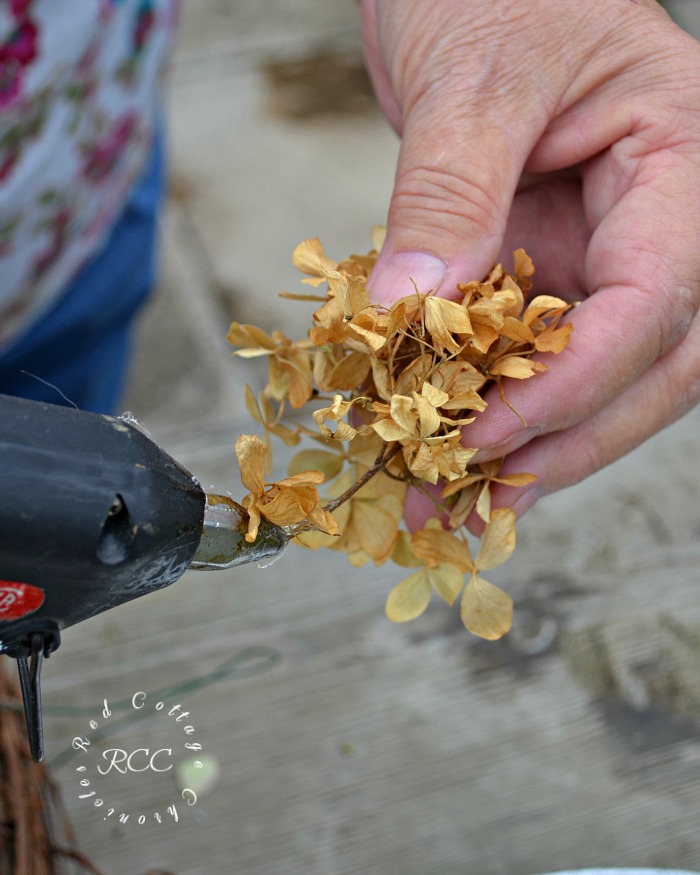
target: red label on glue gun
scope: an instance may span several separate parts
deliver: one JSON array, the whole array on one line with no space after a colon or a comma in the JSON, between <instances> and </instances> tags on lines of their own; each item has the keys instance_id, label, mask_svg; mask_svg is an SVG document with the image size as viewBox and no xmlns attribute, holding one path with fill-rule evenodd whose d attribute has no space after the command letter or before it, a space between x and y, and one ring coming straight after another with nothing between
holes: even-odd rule
<instances>
[{"instance_id":1,"label":"red label on glue gun","mask_svg":"<svg viewBox=\"0 0 700 875\"><path fill-rule=\"evenodd\" d=\"M0 622L14 620L34 612L41 606L44 600L44 592L39 588L26 583L9 581L0 579Z\"/></svg>"}]
</instances>

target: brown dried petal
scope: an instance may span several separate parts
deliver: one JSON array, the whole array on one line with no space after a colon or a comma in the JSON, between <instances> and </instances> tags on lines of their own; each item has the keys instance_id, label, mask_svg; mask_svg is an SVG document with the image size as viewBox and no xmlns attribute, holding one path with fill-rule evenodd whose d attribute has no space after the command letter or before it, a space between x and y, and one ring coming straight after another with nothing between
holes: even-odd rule
<instances>
[{"instance_id":1,"label":"brown dried petal","mask_svg":"<svg viewBox=\"0 0 700 875\"><path fill-rule=\"evenodd\" d=\"M396 378L395 393L399 395L411 395L412 392L417 391L422 387L429 374L434 362L434 357L430 354L426 353L419 355L410 362Z\"/></svg>"},{"instance_id":2,"label":"brown dried petal","mask_svg":"<svg viewBox=\"0 0 700 875\"><path fill-rule=\"evenodd\" d=\"M295 249L292 256L292 262L298 270L311 276L324 277L329 272L335 271L338 264L326 255L321 244L320 239L316 237L302 241Z\"/></svg>"},{"instance_id":3,"label":"brown dried petal","mask_svg":"<svg viewBox=\"0 0 700 875\"><path fill-rule=\"evenodd\" d=\"M468 544L460 539L454 534L443 529L438 522L437 526L430 524L414 533L411 540L413 551L417 557L423 560L428 567L436 566L442 563L447 563L456 567L463 573L474 571L475 567L471 555Z\"/></svg>"},{"instance_id":4,"label":"brown dried petal","mask_svg":"<svg viewBox=\"0 0 700 875\"><path fill-rule=\"evenodd\" d=\"M568 344L573 327L573 323L568 323L557 328L549 327L544 331L538 335L535 341L535 348L541 352L549 352L557 354L562 351Z\"/></svg>"},{"instance_id":5,"label":"brown dried petal","mask_svg":"<svg viewBox=\"0 0 700 875\"><path fill-rule=\"evenodd\" d=\"M327 511L317 504L308 514L306 518L316 529L323 533L333 536L337 536L340 532L339 526L331 513Z\"/></svg>"},{"instance_id":6,"label":"brown dried petal","mask_svg":"<svg viewBox=\"0 0 700 875\"><path fill-rule=\"evenodd\" d=\"M529 325L545 316L551 316L562 313L569 309L569 304L565 301L556 297L548 295L541 295L535 297L528 305L522 317L522 321L527 325Z\"/></svg>"},{"instance_id":7,"label":"brown dried petal","mask_svg":"<svg viewBox=\"0 0 700 875\"><path fill-rule=\"evenodd\" d=\"M354 403L362 400L358 398L347 401L338 393L334 398L332 405L316 410L312 415L317 426L323 435L328 438L335 437L339 440L345 440L353 438L356 432L354 428L340 421L347 415ZM338 423L334 432L325 424L326 420Z\"/></svg>"},{"instance_id":8,"label":"brown dried petal","mask_svg":"<svg viewBox=\"0 0 700 875\"><path fill-rule=\"evenodd\" d=\"M514 355L505 356L497 361L491 366L490 371L491 376L500 376L518 379L526 379L531 377L538 372L543 372L547 370L546 366L540 362L525 357Z\"/></svg>"},{"instance_id":9,"label":"brown dried petal","mask_svg":"<svg viewBox=\"0 0 700 875\"><path fill-rule=\"evenodd\" d=\"M375 388L379 397L389 403L392 393L392 389L389 377L389 369L387 363L380 360L375 357L371 357L371 366L372 376Z\"/></svg>"},{"instance_id":10,"label":"brown dried petal","mask_svg":"<svg viewBox=\"0 0 700 875\"><path fill-rule=\"evenodd\" d=\"M231 345L243 347L234 353L242 358L268 354L276 345L272 338L263 330L253 325L243 324L236 322L232 322L229 328L226 339Z\"/></svg>"},{"instance_id":11,"label":"brown dried petal","mask_svg":"<svg viewBox=\"0 0 700 875\"><path fill-rule=\"evenodd\" d=\"M517 280L528 279L533 276L535 272L535 268L531 258L527 254L524 249L520 248L513 251L513 272Z\"/></svg>"},{"instance_id":12,"label":"brown dried petal","mask_svg":"<svg viewBox=\"0 0 700 875\"><path fill-rule=\"evenodd\" d=\"M506 337L518 343L535 344L535 335L529 326L524 324L521 320L508 315L504 321L504 325L501 329L501 334Z\"/></svg>"},{"instance_id":13,"label":"brown dried petal","mask_svg":"<svg viewBox=\"0 0 700 875\"><path fill-rule=\"evenodd\" d=\"M467 310L458 303L437 297L426 297L424 301L426 327L431 336L433 345L439 350L446 349L450 352L458 353L464 344L454 339L453 334L472 335L472 327Z\"/></svg>"},{"instance_id":14,"label":"brown dried petal","mask_svg":"<svg viewBox=\"0 0 700 875\"><path fill-rule=\"evenodd\" d=\"M328 343L339 344L343 342L347 336L348 332L347 324L344 318L342 303L336 298L331 298L321 307L316 310L312 316L315 326L309 333L310 340L316 347Z\"/></svg>"},{"instance_id":15,"label":"brown dried petal","mask_svg":"<svg viewBox=\"0 0 700 875\"><path fill-rule=\"evenodd\" d=\"M378 351L384 347L386 343L386 336L376 330L379 326L376 311L370 310L353 317L351 322L347 323L347 329L348 333L353 334L374 352Z\"/></svg>"},{"instance_id":16,"label":"brown dried petal","mask_svg":"<svg viewBox=\"0 0 700 875\"><path fill-rule=\"evenodd\" d=\"M370 357L364 353L352 351L349 355L345 355L331 370L327 378L329 384L327 389L335 391L348 391L356 388L363 384L370 371ZM327 388L323 385L318 388Z\"/></svg>"},{"instance_id":17,"label":"brown dried petal","mask_svg":"<svg viewBox=\"0 0 700 875\"><path fill-rule=\"evenodd\" d=\"M294 486L284 486L276 484L256 503L260 511L270 522L281 526L290 525L303 521L319 501L318 489L312 484L301 483Z\"/></svg>"}]
</instances>

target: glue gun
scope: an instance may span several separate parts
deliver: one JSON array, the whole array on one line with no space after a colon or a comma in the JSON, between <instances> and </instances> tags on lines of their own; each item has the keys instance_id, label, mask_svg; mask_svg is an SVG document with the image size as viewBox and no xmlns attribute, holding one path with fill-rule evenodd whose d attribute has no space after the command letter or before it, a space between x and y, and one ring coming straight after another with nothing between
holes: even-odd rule
<instances>
[{"instance_id":1,"label":"glue gun","mask_svg":"<svg viewBox=\"0 0 700 875\"><path fill-rule=\"evenodd\" d=\"M254 562L269 562L283 552L290 537L283 529L263 520L254 543L244 540L249 518L244 508L225 495L206 494L193 475L161 449L129 417L111 417L0 395L0 652L17 659L32 757L38 761L44 757L39 677L42 660L59 647L61 630L109 609L172 584L188 569L222 569Z\"/></svg>"}]
</instances>

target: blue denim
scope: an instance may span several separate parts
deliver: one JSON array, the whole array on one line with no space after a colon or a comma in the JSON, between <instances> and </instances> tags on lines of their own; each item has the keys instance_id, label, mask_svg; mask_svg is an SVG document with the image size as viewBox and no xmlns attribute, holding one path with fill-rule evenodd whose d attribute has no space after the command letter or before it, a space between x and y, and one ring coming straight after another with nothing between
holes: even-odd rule
<instances>
[{"instance_id":1,"label":"blue denim","mask_svg":"<svg viewBox=\"0 0 700 875\"><path fill-rule=\"evenodd\" d=\"M61 394L82 409L104 413L116 413L126 379L131 349L134 317L154 285L156 264L157 218L164 191L164 161L162 143L156 141L148 165L102 249L85 265L60 298L40 321L0 356L0 394L14 395L57 404L68 404Z\"/></svg>"}]
</instances>

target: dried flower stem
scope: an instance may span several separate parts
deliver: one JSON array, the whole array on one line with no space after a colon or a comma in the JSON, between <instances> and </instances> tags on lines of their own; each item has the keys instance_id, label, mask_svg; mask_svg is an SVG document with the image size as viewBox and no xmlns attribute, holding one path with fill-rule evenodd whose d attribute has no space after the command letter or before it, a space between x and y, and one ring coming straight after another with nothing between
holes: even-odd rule
<instances>
[{"instance_id":1,"label":"dried flower stem","mask_svg":"<svg viewBox=\"0 0 700 875\"><path fill-rule=\"evenodd\" d=\"M386 465L397 455L402 448L398 442L395 446L387 445L384 447L372 466L349 488L338 497L332 500L324 506L324 510L332 512L355 494L378 473L385 469Z\"/></svg>"}]
</instances>

